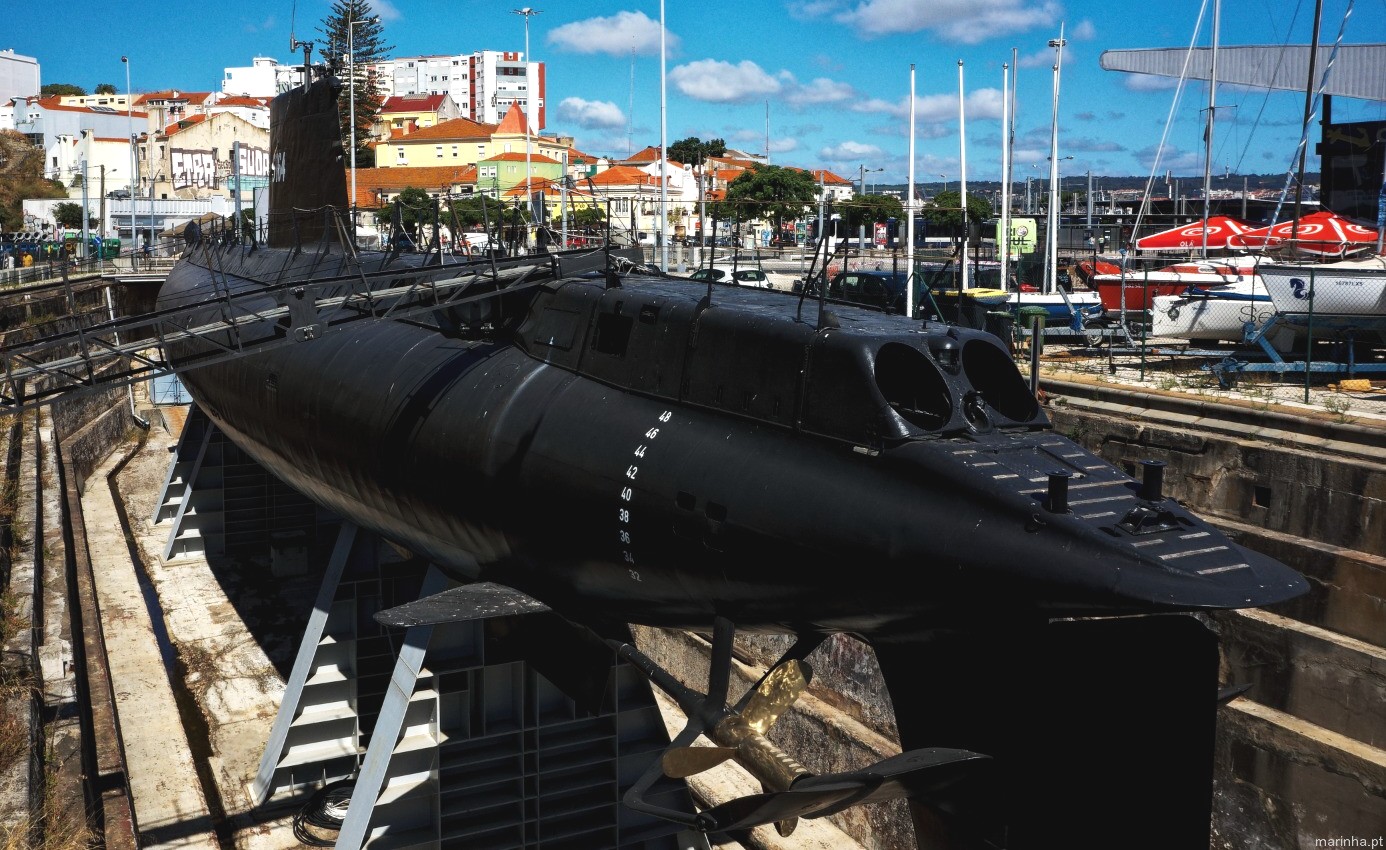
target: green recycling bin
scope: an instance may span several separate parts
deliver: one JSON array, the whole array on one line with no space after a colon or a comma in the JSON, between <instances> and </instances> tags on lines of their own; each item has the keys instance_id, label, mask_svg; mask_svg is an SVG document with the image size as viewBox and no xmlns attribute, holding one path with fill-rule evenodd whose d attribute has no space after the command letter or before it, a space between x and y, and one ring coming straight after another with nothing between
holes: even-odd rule
<instances>
[{"instance_id":1,"label":"green recycling bin","mask_svg":"<svg viewBox=\"0 0 1386 850\"><path fill-rule=\"evenodd\" d=\"M1024 332L1035 332L1032 345L1037 346L1039 351L1043 351L1043 332L1045 328L1048 312L1045 307L1033 306L1022 306L1017 311L1017 321Z\"/></svg>"}]
</instances>

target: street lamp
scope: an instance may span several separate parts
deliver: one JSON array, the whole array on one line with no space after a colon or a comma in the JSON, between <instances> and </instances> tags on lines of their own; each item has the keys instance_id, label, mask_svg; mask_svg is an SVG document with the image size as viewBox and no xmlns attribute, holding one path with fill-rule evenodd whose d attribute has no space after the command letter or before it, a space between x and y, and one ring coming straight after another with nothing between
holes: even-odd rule
<instances>
[{"instance_id":1,"label":"street lamp","mask_svg":"<svg viewBox=\"0 0 1386 850\"><path fill-rule=\"evenodd\" d=\"M135 151L136 139L133 123L133 100L131 91L129 62L127 56L121 55L121 61L124 66L127 84L127 120L130 143L130 160L131 166L129 199L130 207L131 245L131 258L132 268L135 261L137 240L136 233L135 204L134 200L136 193L138 172L136 166L136 155Z\"/></svg>"},{"instance_id":2,"label":"street lamp","mask_svg":"<svg viewBox=\"0 0 1386 850\"><path fill-rule=\"evenodd\" d=\"M865 182L865 174L872 172L880 172L884 170L884 167L867 169L864 165L859 166L859 180L861 187L860 193L863 197L866 195Z\"/></svg>"},{"instance_id":3,"label":"street lamp","mask_svg":"<svg viewBox=\"0 0 1386 850\"><path fill-rule=\"evenodd\" d=\"M942 193L947 193L947 178L946 174L939 173L941 174L937 175L943 180L943 186Z\"/></svg>"},{"instance_id":4,"label":"street lamp","mask_svg":"<svg viewBox=\"0 0 1386 850\"><path fill-rule=\"evenodd\" d=\"M525 43L524 63L525 97L525 154L526 158L525 183L525 198L531 212L531 222L534 222L534 211L531 196L531 142L530 135L532 104L531 82L529 72L531 61L529 45L529 18L541 12L528 6L512 12L524 17ZM528 228L526 228L524 243L527 251L528 247Z\"/></svg>"},{"instance_id":5,"label":"street lamp","mask_svg":"<svg viewBox=\"0 0 1386 850\"><path fill-rule=\"evenodd\" d=\"M352 218L352 239L354 244L355 240L356 220L356 137L354 83L355 83L354 62L354 30L357 25L368 23L378 22L378 15L348 22L348 50L349 98L351 193L349 200L349 208Z\"/></svg>"}]
</instances>

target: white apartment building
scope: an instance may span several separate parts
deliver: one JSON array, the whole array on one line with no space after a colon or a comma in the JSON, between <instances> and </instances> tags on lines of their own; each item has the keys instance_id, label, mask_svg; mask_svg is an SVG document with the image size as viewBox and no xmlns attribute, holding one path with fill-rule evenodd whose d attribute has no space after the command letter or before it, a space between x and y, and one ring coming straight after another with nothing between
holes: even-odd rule
<instances>
[{"instance_id":1,"label":"white apartment building","mask_svg":"<svg viewBox=\"0 0 1386 850\"><path fill-rule=\"evenodd\" d=\"M471 54L418 56L397 58L375 65L379 77L390 89L384 96L402 96L414 94L449 94L461 109L462 117L481 123L499 124L514 103L518 103L529 118L531 132L536 134L546 126L545 81L546 68L543 62L526 62L521 52L480 51ZM531 97L526 84L526 69L534 87L533 98L534 109L530 108Z\"/></svg>"},{"instance_id":2,"label":"white apartment building","mask_svg":"<svg viewBox=\"0 0 1386 850\"><path fill-rule=\"evenodd\" d=\"M267 57L254 57L250 67L225 68L221 88L222 94L270 98L299 84L302 79L302 65L282 65L276 59Z\"/></svg>"},{"instance_id":3,"label":"white apartment building","mask_svg":"<svg viewBox=\"0 0 1386 850\"><path fill-rule=\"evenodd\" d=\"M41 89L40 78L40 65L36 58L16 54L13 49L0 50L0 101L7 101L13 98L35 96L39 94Z\"/></svg>"}]
</instances>

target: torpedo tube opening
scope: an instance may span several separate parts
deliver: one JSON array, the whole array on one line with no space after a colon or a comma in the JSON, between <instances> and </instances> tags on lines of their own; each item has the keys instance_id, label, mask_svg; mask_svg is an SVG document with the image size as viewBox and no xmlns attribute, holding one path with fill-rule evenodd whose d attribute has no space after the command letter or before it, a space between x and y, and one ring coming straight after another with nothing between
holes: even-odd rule
<instances>
[{"instance_id":1,"label":"torpedo tube opening","mask_svg":"<svg viewBox=\"0 0 1386 850\"><path fill-rule=\"evenodd\" d=\"M927 431L935 431L942 428L951 420L953 413L953 398L948 384L936 365L921 351L905 344L890 342L878 349L875 360L875 377L877 386L891 408L910 424Z\"/></svg>"}]
</instances>

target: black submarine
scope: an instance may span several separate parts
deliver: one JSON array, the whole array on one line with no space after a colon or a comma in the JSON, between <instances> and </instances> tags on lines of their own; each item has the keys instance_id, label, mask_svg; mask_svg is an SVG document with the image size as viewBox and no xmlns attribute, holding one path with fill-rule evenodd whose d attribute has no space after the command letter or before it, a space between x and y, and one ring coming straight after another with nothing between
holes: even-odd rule
<instances>
[{"instance_id":1,"label":"black submarine","mask_svg":"<svg viewBox=\"0 0 1386 850\"><path fill-rule=\"evenodd\" d=\"M484 616L502 599L579 624L676 696L692 718L663 763L669 775L687 775L731 757L760 778L767 792L702 813L687 823L710 833L826 815L860 803L908 797L922 847L1207 847L1212 743L1218 692L1216 636L1192 613L1275 604L1308 589L1295 570L1238 544L1164 494L1163 465L1150 461L1137 479L1056 432L1001 342L985 332L777 292L689 282L628 261L611 249L456 264L437 251L361 253L339 237L347 204L334 77L323 75L278 97L271 107L270 225L265 245L195 233L159 294L159 308L214 302L221 291L283 307L271 283L310 282L349 293L368 276L414 284L476 274L475 296L422 317L355 321L270 352L198 367L198 353L231 340L183 341L169 353L194 401L244 451L315 502L441 567L462 586L386 615L394 625ZM815 777L766 741L763 733L803 686L804 658L827 634L852 634L873 646L892 699L905 754L860 770ZM706 693L691 691L638 652L625 638L628 624L713 632L714 671ZM736 630L800 637L758 690L727 706L726 670ZM246 337L294 334L293 319L240 327ZM626 799L633 806L678 819L640 798L645 782ZM700 755L687 747L702 733L720 745Z\"/></svg>"}]
</instances>

